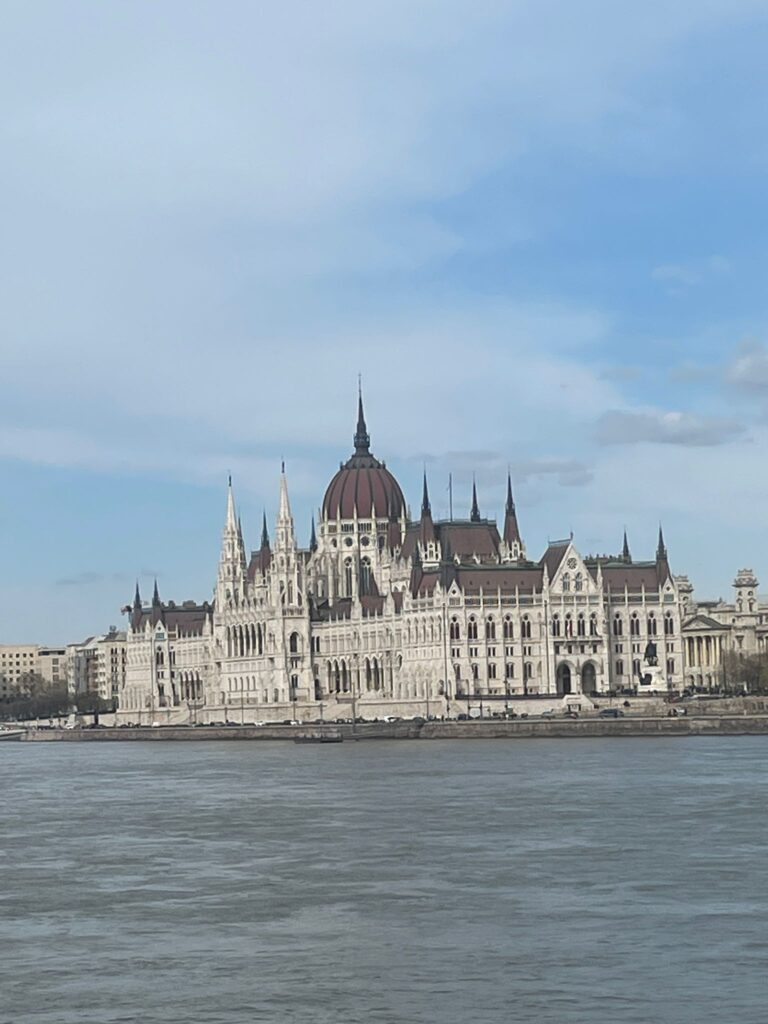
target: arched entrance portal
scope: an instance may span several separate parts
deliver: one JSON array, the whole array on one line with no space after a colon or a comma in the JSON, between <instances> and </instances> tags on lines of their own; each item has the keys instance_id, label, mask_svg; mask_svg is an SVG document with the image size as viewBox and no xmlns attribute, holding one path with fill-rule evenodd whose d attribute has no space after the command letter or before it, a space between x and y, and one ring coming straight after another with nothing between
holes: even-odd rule
<instances>
[{"instance_id":1,"label":"arched entrance portal","mask_svg":"<svg viewBox=\"0 0 768 1024\"><path fill-rule=\"evenodd\" d=\"M593 663L589 662L583 667L581 676L582 690L583 694L591 695L596 692L596 670Z\"/></svg>"},{"instance_id":2,"label":"arched entrance portal","mask_svg":"<svg viewBox=\"0 0 768 1024\"><path fill-rule=\"evenodd\" d=\"M556 678L557 682L557 690L559 696L567 695L572 693L572 687L571 670L569 665L563 663L558 666Z\"/></svg>"}]
</instances>

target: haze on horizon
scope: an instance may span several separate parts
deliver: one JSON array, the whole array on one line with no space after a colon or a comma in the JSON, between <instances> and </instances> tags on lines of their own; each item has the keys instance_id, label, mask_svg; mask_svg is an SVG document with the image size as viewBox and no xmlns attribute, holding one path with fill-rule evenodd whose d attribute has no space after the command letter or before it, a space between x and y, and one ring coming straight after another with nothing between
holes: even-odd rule
<instances>
[{"instance_id":1,"label":"haze on horizon","mask_svg":"<svg viewBox=\"0 0 768 1024\"><path fill-rule=\"evenodd\" d=\"M138 577L147 595L156 574L164 599L209 599L215 576L227 474L232 473L248 546L257 546L262 510L275 517L280 461L285 458L296 527L303 540L330 476L351 450L358 373L362 372L373 451L395 472L415 510L426 463L435 515L447 512L447 477L453 473L455 513L467 512L475 473L483 515L500 515L510 465L528 556L538 559L548 539L573 533L582 553L618 551L625 525L635 557L651 558L661 519L674 573L688 573L700 597L726 595L737 568L750 565L768 587L762 516L768 504L768 354L765 309L768 9L756 0L689 0L620 4L587 0L349 3L112 3L7 0L0 12L0 129L3 143L1 272L3 401L0 411L2 578L0 642L72 643L117 622Z\"/></svg>"}]
</instances>

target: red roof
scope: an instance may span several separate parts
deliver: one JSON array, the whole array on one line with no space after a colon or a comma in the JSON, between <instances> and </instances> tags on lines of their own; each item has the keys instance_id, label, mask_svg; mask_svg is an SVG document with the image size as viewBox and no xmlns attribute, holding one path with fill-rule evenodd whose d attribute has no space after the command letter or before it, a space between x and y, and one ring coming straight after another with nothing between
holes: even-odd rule
<instances>
[{"instance_id":1,"label":"red roof","mask_svg":"<svg viewBox=\"0 0 768 1024\"><path fill-rule=\"evenodd\" d=\"M355 455L336 474L329 485L323 503L323 514L326 519L353 519L355 515L359 518L399 519L405 510L405 500L401 489L396 479L383 464L369 455L361 456Z\"/></svg>"}]
</instances>

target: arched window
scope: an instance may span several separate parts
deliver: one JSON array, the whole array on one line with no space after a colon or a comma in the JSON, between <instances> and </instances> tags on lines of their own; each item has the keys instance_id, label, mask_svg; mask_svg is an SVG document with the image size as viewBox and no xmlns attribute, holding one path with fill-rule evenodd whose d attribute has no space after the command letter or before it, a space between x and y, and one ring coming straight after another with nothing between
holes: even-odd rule
<instances>
[{"instance_id":1,"label":"arched window","mask_svg":"<svg viewBox=\"0 0 768 1024\"><path fill-rule=\"evenodd\" d=\"M494 621L492 618L488 618L486 622L486 639L493 641L496 639L496 626Z\"/></svg>"},{"instance_id":2,"label":"arched window","mask_svg":"<svg viewBox=\"0 0 768 1024\"><path fill-rule=\"evenodd\" d=\"M640 676L640 659L634 659L632 664L633 670L633 676Z\"/></svg>"},{"instance_id":3,"label":"arched window","mask_svg":"<svg viewBox=\"0 0 768 1024\"><path fill-rule=\"evenodd\" d=\"M649 636L657 636L657 622L653 612L650 612L648 617L647 624L647 631Z\"/></svg>"},{"instance_id":4,"label":"arched window","mask_svg":"<svg viewBox=\"0 0 768 1024\"><path fill-rule=\"evenodd\" d=\"M669 636L674 634L674 621L673 617L671 613L667 612L664 618L664 629L665 635Z\"/></svg>"},{"instance_id":5,"label":"arched window","mask_svg":"<svg viewBox=\"0 0 768 1024\"><path fill-rule=\"evenodd\" d=\"M640 625L639 618L637 613L632 613L630 620L630 634L633 636L639 636L640 630Z\"/></svg>"},{"instance_id":6,"label":"arched window","mask_svg":"<svg viewBox=\"0 0 768 1024\"><path fill-rule=\"evenodd\" d=\"M524 680L527 682L533 678L533 664L527 661L524 665Z\"/></svg>"},{"instance_id":7,"label":"arched window","mask_svg":"<svg viewBox=\"0 0 768 1024\"><path fill-rule=\"evenodd\" d=\"M613 632L615 636L621 636L623 633L623 623L621 618L618 614L614 617L613 624Z\"/></svg>"},{"instance_id":8,"label":"arched window","mask_svg":"<svg viewBox=\"0 0 768 1024\"><path fill-rule=\"evenodd\" d=\"M581 591L583 588L583 581L581 573L576 573L574 581L574 591Z\"/></svg>"},{"instance_id":9,"label":"arched window","mask_svg":"<svg viewBox=\"0 0 768 1024\"><path fill-rule=\"evenodd\" d=\"M531 623L528 615L524 615L521 624L521 634L523 639L531 639Z\"/></svg>"},{"instance_id":10,"label":"arched window","mask_svg":"<svg viewBox=\"0 0 768 1024\"><path fill-rule=\"evenodd\" d=\"M503 632L505 640L512 640L514 636L513 625L512 621L510 616L505 616L503 624Z\"/></svg>"},{"instance_id":11,"label":"arched window","mask_svg":"<svg viewBox=\"0 0 768 1024\"><path fill-rule=\"evenodd\" d=\"M586 634L586 625L585 620L583 614L579 614L577 621L577 633L579 637L584 637Z\"/></svg>"},{"instance_id":12,"label":"arched window","mask_svg":"<svg viewBox=\"0 0 768 1024\"><path fill-rule=\"evenodd\" d=\"M297 654L299 650L299 646L300 638L298 633L294 632L290 634L289 643L289 649L291 654Z\"/></svg>"},{"instance_id":13,"label":"arched window","mask_svg":"<svg viewBox=\"0 0 768 1024\"><path fill-rule=\"evenodd\" d=\"M472 664L471 668L473 681L478 681L479 675L479 669L477 664Z\"/></svg>"},{"instance_id":14,"label":"arched window","mask_svg":"<svg viewBox=\"0 0 768 1024\"><path fill-rule=\"evenodd\" d=\"M553 637L559 637L561 634L561 623L560 616L556 614L552 620L552 633Z\"/></svg>"},{"instance_id":15,"label":"arched window","mask_svg":"<svg viewBox=\"0 0 768 1024\"><path fill-rule=\"evenodd\" d=\"M458 621L454 616L450 623L449 632L451 641L460 641L460 626Z\"/></svg>"},{"instance_id":16,"label":"arched window","mask_svg":"<svg viewBox=\"0 0 768 1024\"><path fill-rule=\"evenodd\" d=\"M598 634L597 621L597 617L594 613L590 615L589 626L590 637L596 637Z\"/></svg>"},{"instance_id":17,"label":"arched window","mask_svg":"<svg viewBox=\"0 0 768 1024\"><path fill-rule=\"evenodd\" d=\"M368 595L372 593L372 578L371 563L369 557L365 557L361 560L360 581L361 595Z\"/></svg>"},{"instance_id":18,"label":"arched window","mask_svg":"<svg viewBox=\"0 0 768 1024\"><path fill-rule=\"evenodd\" d=\"M616 676L623 676L624 672L623 660L618 660L616 663Z\"/></svg>"},{"instance_id":19,"label":"arched window","mask_svg":"<svg viewBox=\"0 0 768 1024\"><path fill-rule=\"evenodd\" d=\"M478 631L477 622L474 617L470 617L468 624L468 639L471 641L476 641L478 637Z\"/></svg>"},{"instance_id":20,"label":"arched window","mask_svg":"<svg viewBox=\"0 0 768 1024\"><path fill-rule=\"evenodd\" d=\"M570 591L570 573L563 573L561 580L562 590L565 592Z\"/></svg>"},{"instance_id":21,"label":"arched window","mask_svg":"<svg viewBox=\"0 0 768 1024\"><path fill-rule=\"evenodd\" d=\"M565 636L569 638L573 637L573 623L572 616L568 613L565 617L565 621L564 625L565 629Z\"/></svg>"},{"instance_id":22,"label":"arched window","mask_svg":"<svg viewBox=\"0 0 768 1024\"><path fill-rule=\"evenodd\" d=\"M347 597L351 597L353 593L353 569L352 558L347 558L344 563L345 585L345 594Z\"/></svg>"}]
</instances>

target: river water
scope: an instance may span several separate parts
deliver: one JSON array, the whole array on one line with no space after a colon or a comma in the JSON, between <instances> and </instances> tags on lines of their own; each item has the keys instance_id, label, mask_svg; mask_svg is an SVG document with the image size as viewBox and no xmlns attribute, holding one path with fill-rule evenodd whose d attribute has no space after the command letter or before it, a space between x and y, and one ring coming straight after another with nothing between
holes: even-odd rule
<instances>
[{"instance_id":1,"label":"river water","mask_svg":"<svg viewBox=\"0 0 768 1024\"><path fill-rule=\"evenodd\" d=\"M747 738L479 741L390 741L314 746L248 741L0 744L0 1020L30 1024L183 1024L235 1024L254 1021L305 1024L476 1024L534 1022L538 1024L732 1024L763 1024L768 1018L767 741Z\"/></svg>"}]
</instances>

